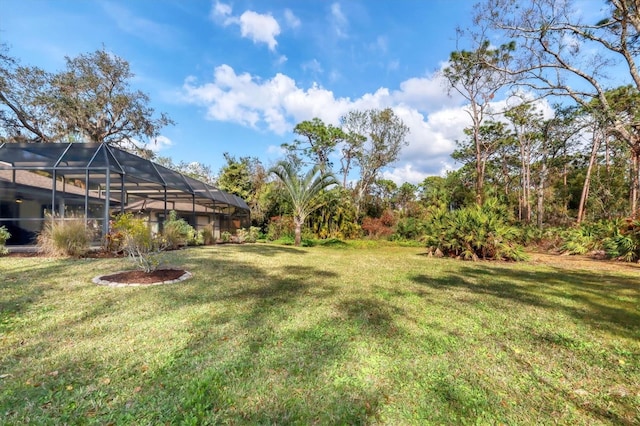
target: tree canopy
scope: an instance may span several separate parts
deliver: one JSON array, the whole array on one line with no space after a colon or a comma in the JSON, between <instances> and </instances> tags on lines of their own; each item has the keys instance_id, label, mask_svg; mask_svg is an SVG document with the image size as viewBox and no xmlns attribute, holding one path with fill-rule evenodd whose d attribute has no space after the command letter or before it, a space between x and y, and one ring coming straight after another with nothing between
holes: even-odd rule
<instances>
[{"instance_id":1,"label":"tree canopy","mask_svg":"<svg viewBox=\"0 0 640 426\"><path fill-rule=\"evenodd\" d=\"M51 73L34 66L22 66L9 56L6 47L0 61L0 130L5 139L11 141L44 142L75 141L80 142L104 142L128 148L150 142L159 135L162 128L174 123L164 112L157 115L150 105L150 98L144 92L130 88L130 82L134 76L127 61L103 49L72 58L66 56L66 66L62 71Z\"/></svg>"}]
</instances>

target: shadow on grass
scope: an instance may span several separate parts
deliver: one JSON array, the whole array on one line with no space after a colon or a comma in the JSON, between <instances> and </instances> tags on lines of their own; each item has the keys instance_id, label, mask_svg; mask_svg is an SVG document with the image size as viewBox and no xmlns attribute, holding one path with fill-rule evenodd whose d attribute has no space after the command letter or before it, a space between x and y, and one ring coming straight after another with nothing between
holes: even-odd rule
<instances>
[{"instance_id":1,"label":"shadow on grass","mask_svg":"<svg viewBox=\"0 0 640 426\"><path fill-rule=\"evenodd\" d=\"M360 297L339 303L337 307L342 316L357 328L360 333L365 333L375 338L394 338L403 332L396 324L395 318L404 314L403 310L377 299Z\"/></svg>"},{"instance_id":2,"label":"shadow on grass","mask_svg":"<svg viewBox=\"0 0 640 426\"><path fill-rule=\"evenodd\" d=\"M40 300L45 292L54 289L55 285L51 283L52 278L57 279L64 277L69 265L76 264L77 260L69 259L39 259L37 264L30 259L25 261L25 266L1 267L0 272L0 332L11 327L12 318L19 313L23 312ZM13 260L8 258L1 261L9 263Z\"/></svg>"},{"instance_id":3,"label":"shadow on grass","mask_svg":"<svg viewBox=\"0 0 640 426\"><path fill-rule=\"evenodd\" d=\"M241 244L237 246L238 251L245 253L249 253L258 255L263 256L274 256L278 255L285 254L299 255L306 254L306 251L302 249L290 246L285 246L270 244L266 244L260 243L258 244Z\"/></svg>"},{"instance_id":4,"label":"shadow on grass","mask_svg":"<svg viewBox=\"0 0 640 426\"><path fill-rule=\"evenodd\" d=\"M340 277L336 273L307 266L283 265L271 270L263 270L240 262L231 262L224 267L236 269L237 286L227 285L191 284L192 290L200 294L198 298L162 291L162 297L170 297L170 305L221 302L221 306L232 310L203 315L193 323L193 337L181 352L183 355L155 373L157 378L148 383L149 392L142 392L127 403L129 408L136 407L141 417L156 400L174 400L175 406L166 410L162 417L142 417L145 421L196 424L220 423L247 424L365 424L375 417L383 397L382 389L359 381L335 366L346 361L350 346L351 322L360 323L359 317L367 317L373 328L391 329L391 317L383 312L372 316L366 312L381 312L367 301L343 307L350 321L346 324L324 315L293 319L297 307L322 304L336 292L336 286L330 281ZM179 381L167 379L176 375L175 371L193 372ZM221 265L213 264L202 273L214 273ZM127 407L118 407L116 411L125 412ZM212 324L221 324L221 329L212 328Z\"/></svg>"},{"instance_id":5,"label":"shadow on grass","mask_svg":"<svg viewBox=\"0 0 640 426\"><path fill-rule=\"evenodd\" d=\"M640 322L640 313L637 309L637 305L640 301L640 283L632 278L616 276L604 277L603 275L557 269L550 271L525 271L482 265L459 268L459 272L441 278L424 275L417 275L411 278L414 282L435 289L463 290L473 294L481 294L522 304L560 311L597 328L604 327L614 333L627 338L638 338L637 326Z\"/></svg>"}]
</instances>

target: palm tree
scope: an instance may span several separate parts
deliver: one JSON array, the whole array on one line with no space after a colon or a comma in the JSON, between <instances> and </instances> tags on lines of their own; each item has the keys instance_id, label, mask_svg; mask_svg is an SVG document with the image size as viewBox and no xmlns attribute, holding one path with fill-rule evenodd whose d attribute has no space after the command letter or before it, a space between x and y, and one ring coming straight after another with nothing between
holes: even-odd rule
<instances>
[{"instance_id":1,"label":"palm tree","mask_svg":"<svg viewBox=\"0 0 640 426\"><path fill-rule=\"evenodd\" d=\"M293 165L284 161L280 161L275 167L271 168L269 172L277 177L281 182L289 195L293 210L293 217L295 228L295 245L300 247L301 241L301 230L305 220L309 214L324 204L324 201L318 196L322 190L330 186L338 183L334 176L330 173L323 172L320 165L316 165L311 169L301 178L297 173Z\"/></svg>"}]
</instances>

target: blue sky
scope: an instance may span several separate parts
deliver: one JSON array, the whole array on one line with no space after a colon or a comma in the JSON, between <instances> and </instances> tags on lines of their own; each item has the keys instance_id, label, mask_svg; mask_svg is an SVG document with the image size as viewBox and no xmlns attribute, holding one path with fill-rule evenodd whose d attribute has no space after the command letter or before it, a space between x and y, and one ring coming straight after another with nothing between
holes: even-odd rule
<instances>
[{"instance_id":1,"label":"blue sky","mask_svg":"<svg viewBox=\"0 0 640 426\"><path fill-rule=\"evenodd\" d=\"M469 25L475 0L303 0L219 0L104 0L3 0L0 15L0 41L9 45L11 54L26 65L35 65L51 71L63 69L65 55L74 56L104 48L127 60L136 76L131 85L147 93L156 111L166 112L177 124L164 129L155 149L177 162L199 161L217 171L224 164L223 153L259 158L268 166L281 157L280 144L294 140L291 130L298 122L318 117L334 125L348 110L392 107L410 128L409 142L395 166L384 173L388 179L418 183L428 175L440 174L453 166L450 154L468 122L461 99L447 96L445 85L436 74L456 46L455 27Z\"/></svg>"}]
</instances>

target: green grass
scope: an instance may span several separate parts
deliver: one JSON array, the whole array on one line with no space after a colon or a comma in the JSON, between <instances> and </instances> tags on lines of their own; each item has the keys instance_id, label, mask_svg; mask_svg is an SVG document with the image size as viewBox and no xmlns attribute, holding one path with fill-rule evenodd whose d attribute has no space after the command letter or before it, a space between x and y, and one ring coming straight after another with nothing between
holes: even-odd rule
<instances>
[{"instance_id":1,"label":"green grass","mask_svg":"<svg viewBox=\"0 0 640 426\"><path fill-rule=\"evenodd\" d=\"M640 422L640 268L606 264L472 263L426 257L422 248L387 245L342 245L306 248L258 244L192 248L166 254L166 262L191 270L195 277L183 283L143 288L108 288L91 284L92 277L124 269L123 259L66 260L0 257L0 423L15 424L445 424L635 424Z\"/></svg>"}]
</instances>

